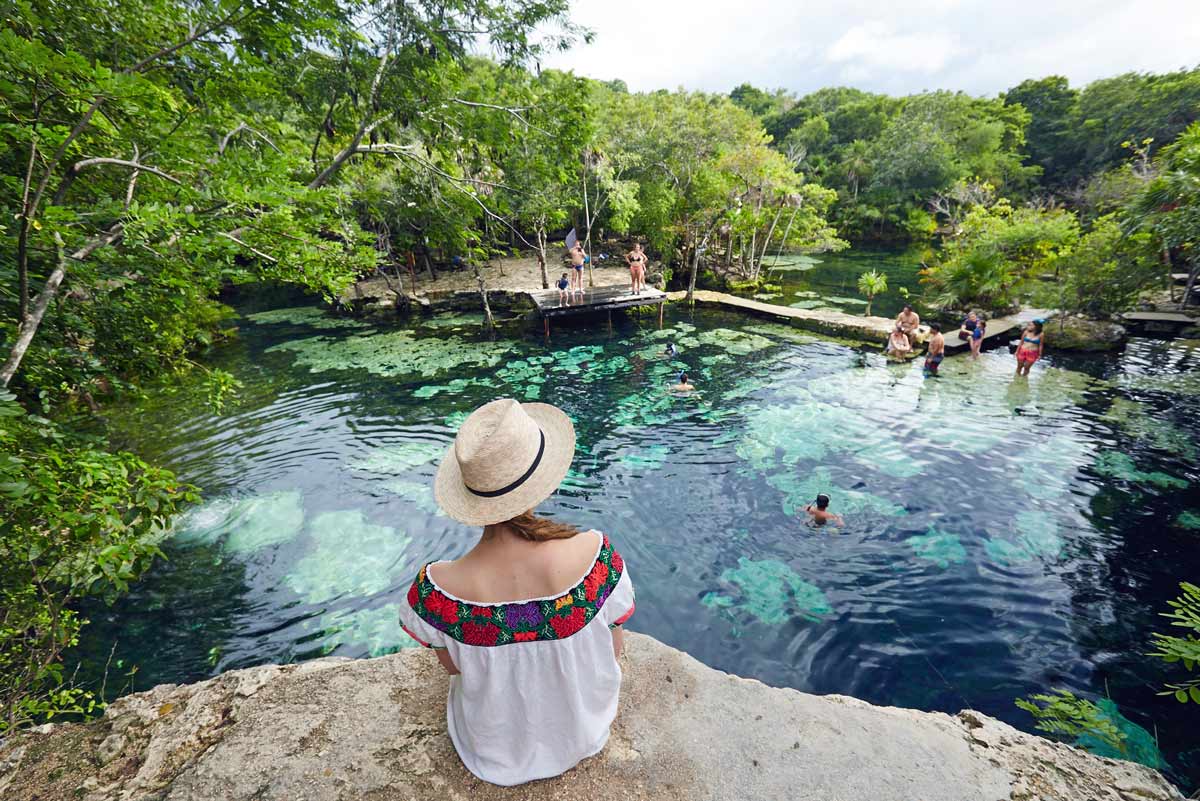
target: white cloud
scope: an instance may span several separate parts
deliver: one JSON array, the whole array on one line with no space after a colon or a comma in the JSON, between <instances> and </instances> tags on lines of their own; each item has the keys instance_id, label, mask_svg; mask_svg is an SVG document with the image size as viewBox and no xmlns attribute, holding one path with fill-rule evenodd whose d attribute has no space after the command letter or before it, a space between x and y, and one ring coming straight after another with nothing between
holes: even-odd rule
<instances>
[{"instance_id":1,"label":"white cloud","mask_svg":"<svg viewBox=\"0 0 1200 801\"><path fill-rule=\"evenodd\" d=\"M825 86L844 85L898 94L941 88L993 95L1025 79L1063 73L1076 86L1125 71L1167 71L1200 64L1200 2L1192 0L1036 0L845 0L823 4L774 0L574 0L571 18L597 32L595 43L544 59L543 64L602 79L622 78L634 90L686 88L725 92L745 81L764 88L781 87L803 93Z\"/></svg>"},{"instance_id":2,"label":"white cloud","mask_svg":"<svg viewBox=\"0 0 1200 801\"><path fill-rule=\"evenodd\" d=\"M952 34L933 32L895 33L884 22L873 20L850 28L826 50L826 59L834 63L846 63L859 69L859 74L866 76L876 69L883 69L932 74L941 70L962 50Z\"/></svg>"}]
</instances>

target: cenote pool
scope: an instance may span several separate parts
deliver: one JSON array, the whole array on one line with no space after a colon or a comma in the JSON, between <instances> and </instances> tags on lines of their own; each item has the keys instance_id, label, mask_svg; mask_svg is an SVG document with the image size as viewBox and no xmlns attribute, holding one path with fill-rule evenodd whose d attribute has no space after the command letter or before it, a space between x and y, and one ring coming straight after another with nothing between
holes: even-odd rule
<instances>
[{"instance_id":1,"label":"cenote pool","mask_svg":"<svg viewBox=\"0 0 1200 801\"><path fill-rule=\"evenodd\" d=\"M579 433L578 455L566 484L541 510L609 533L625 555L639 592L632 625L718 668L815 693L842 693L877 703L953 712L968 706L1030 730L1033 720L1012 703L1019 696L1061 686L1098 699L1128 733L1130 755L1159 766L1185 786L1200 780L1196 709L1155 694L1174 674L1143 655L1179 580L1200 581L1200 342L1135 339L1120 356L1046 357L1027 381L1015 380L1008 352L946 360L941 379L925 380L918 364L890 365L879 354L750 318L672 308L661 331L651 313L582 326L557 325L552 343L521 323L494 340L482 335L475 315L439 316L402 328L380 329L299 306L246 313L238 340L212 359L245 383L239 401L215 415L195 386L159 393L109 416L112 438L201 487L206 500L183 518L153 572L116 606L93 609L81 655L94 672L105 664L115 641L114 666L139 665L133 688L200 679L232 668L334 655L365 657L411 646L395 614L420 563L463 553L478 533L439 515L429 489L436 462L466 411L499 395L555 403L573 416ZM841 531L810 529L797 513L819 491L829 492L848 525ZM672 397L664 388L686 366L701 390L693 397ZM674 362L660 357L668 338L681 349Z\"/></svg>"}]
</instances>

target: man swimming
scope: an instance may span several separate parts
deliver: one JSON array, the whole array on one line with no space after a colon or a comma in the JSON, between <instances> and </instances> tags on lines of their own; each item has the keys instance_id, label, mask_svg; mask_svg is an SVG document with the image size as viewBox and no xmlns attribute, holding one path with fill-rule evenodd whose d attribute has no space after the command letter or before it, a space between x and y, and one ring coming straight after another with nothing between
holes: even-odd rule
<instances>
[{"instance_id":1,"label":"man swimming","mask_svg":"<svg viewBox=\"0 0 1200 801\"><path fill-rule=\"evenodd\" d=\"M815 525L822 526L829 522L833 522L836 526L845 526L844 520L840 515L827 511L830 503L830 498L827 494L821 493L817 495L814 504L810 504L804 507L804 511L808 513Z\"/></svg>"},{"instance_id":2,"label":"man swimming","mask_svg":"<svg viewBox=\"0 0 1200 801\"><path fill-rule=\"evenodd\" d=\"M689 377L685 370L679 374L679 382L671 387L670 390L674 392L692 392L697 388L689 382Z\"/></svg>"}]
</instances>

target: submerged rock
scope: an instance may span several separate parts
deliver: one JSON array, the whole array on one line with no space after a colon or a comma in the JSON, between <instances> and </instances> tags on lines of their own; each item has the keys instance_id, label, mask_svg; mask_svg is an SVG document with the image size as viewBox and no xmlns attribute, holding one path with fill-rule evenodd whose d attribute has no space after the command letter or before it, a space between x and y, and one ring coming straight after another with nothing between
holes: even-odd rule
<instances>
[{"instance_id":1,"label":"submerged rock","mask_svg":"<svg viewBox=\"0 0 1200 801\"><path fill-rule=\"evenodd\" d=\"M1131 762L1106 759L1023 732L972 710L954 716L873 705L843 696L815 696L717 672L645 635L627 634L621 709L605 750L562 776L511 789L481 783L462 767L447 736L445 717L446 677L431 654L420 648L370 660L331 659L234 671L196 685L165 685L117 700L96 723L57 725L47 733L27 732L0 741L0 796L7 801L153 799L187 801L269 799L508 799L543 801L579 798L730 801L748 799L870 799L874 801L999 801L1003 799L1058 799L1062 801L1182 801L1182 796L1155 771Z\"/></svg>"},{"instance_id":2,"label":"submerged rock","mask_svg":"<svg viewBox=\"0 0 1200 801\"><path fill-rule=\"evenodd\" d=\"M1046 320L1047 346L1052 349L1074 351L1112 351L1123 347L1127 338L1127 330L1119 324L1072 315L1057 315Z\"/></svg>"}]
</instances>

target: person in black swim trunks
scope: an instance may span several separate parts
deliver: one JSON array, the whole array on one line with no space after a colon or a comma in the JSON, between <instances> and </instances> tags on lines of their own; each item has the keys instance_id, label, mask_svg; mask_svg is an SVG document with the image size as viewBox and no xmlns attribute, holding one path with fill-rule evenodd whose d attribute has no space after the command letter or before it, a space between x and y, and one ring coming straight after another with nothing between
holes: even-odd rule
<instances>
[{"instance_id":1,"label":"person in black swim trunks","mask_svg":"<svg viewBox=\"0 0 1200 801\"><path fill-rule=\"evenodd\" d=\"M930 323L931 336L929 340L927 353L924 366L927 375L938 376L938 368L944 357L945 341L939 323Z\"/></svg>"},{"instance_id":2,"label":"person in black swim trunks","mask_svg":"<svg viewBox=\"0 0 1200 801\"><path fill-rule=\"evenodd\" d=\"M576 242L574 246L568 251L574 273L571 280L571 292L577 292L582 296L583 292L583 270L586 258L586 255L580 243Z\"/></svg>"}]
</instances>

